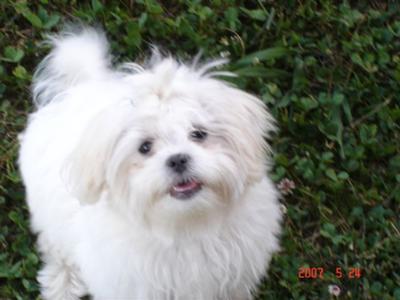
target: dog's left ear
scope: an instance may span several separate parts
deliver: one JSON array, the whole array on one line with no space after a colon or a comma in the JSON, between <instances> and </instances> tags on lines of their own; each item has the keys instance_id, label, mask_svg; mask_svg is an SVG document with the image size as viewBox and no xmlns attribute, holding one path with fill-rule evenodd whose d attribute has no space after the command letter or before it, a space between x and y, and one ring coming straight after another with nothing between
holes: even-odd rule
<instances>
[{"instance_id":1,"label":"dog's left ear","mask_svg":"<svg viewBox=\"0 0 400 300\"><path fill-rule=\"evenodd\" d=\"M266 106L261 100L254 96L231 86L225 86L219 91L224 93L214 102L219 102L225 113L221 113L222 122L221 131L225 129L225 137L234 148L240 161L239 162L242 166L242 170L246 173L249 180L256 180L262 177L266 172L268 160L271 151L267 140L271 132L276 131L275 120L268 111Z\"/></svg>"},{"instance_id":2,"label":"dog's left ear","mask_svg":"<svg viewBox=\"0 0 400 300\"><path fill-rule=\"evenodd\" d=\"M96 115L90 122L84 131L77 144L66 163L63 176L69 189L73 196L77 197L82 203L93 203L99 200L103 191L108 188L106 178L107 166L112 157L113 151L124 130L126 123L126 111L114 107L104 110Z\"/></svg>"}]
</instances>

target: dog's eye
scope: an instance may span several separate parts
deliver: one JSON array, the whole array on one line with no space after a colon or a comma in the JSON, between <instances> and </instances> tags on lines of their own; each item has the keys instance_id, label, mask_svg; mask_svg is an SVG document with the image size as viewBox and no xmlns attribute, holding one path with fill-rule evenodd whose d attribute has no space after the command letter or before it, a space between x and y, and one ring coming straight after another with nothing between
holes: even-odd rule
<instances>
[{"instance_id":1,"label":"dog's eye","mask_svg":"<svg viewBox=\"0 0 400 300\"><path fill-rule=\"evenodd\" d=\"M190 137L194 140L196 141L200 141L204 140L207 136L207 132L206 132L202 130L195 130L190 133Z\"/></svg>"},{"instance_id":2,"label":"dog's eye","mask_svg":"<svg viewBox=\"0 0 400 300\"><path fill-rule=\"evenodd\" d=\"M146 153L150 152L152 146L152 142L148 141L144 141L146 142L143 142L140 146L138 150L141 154L148 154Z\"/></svg>"}]
</instances>

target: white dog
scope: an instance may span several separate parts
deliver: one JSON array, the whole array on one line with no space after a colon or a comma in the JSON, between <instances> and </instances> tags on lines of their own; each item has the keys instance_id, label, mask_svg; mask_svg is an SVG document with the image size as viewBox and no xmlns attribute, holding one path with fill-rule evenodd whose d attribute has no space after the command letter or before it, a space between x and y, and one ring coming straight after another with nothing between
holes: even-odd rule
<instances>
[{"instance_id":1,"label":"white dog","mask_svg":"<svg viewBox=\"0 0 400 300\"><path fill-rule=\"evenodd\" d=\"M25 184L33 231L38 234L38 243L44 264L38 276L43 298L54 300L78 299L86 293L97 299L184 300L249 299L265 273L272 254L277 251L281 217L277 191L267 175L269 148L264 138L274 128L272 119L259 99L215 78L220 72L210 72L222 61L215 61L202 66L184 64L156 54L145 68L132 63L113 70L104 33L87 28L74 33L64 33L50 39L54 49L41 63L34 77L33 94L38 109L30 117L26 131L21 135L20 166Z\"/></svg>"}]
</instances>

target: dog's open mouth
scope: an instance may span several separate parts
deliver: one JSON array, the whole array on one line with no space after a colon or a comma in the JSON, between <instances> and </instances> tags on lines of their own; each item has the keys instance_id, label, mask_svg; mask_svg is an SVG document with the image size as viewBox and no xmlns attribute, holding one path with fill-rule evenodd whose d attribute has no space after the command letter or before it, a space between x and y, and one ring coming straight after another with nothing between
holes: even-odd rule
<instances>
[{"instance_id":1,"label":"dog's open mouth","mask_svg":"<svg viewBox=\"0 0 400 300\"><path fill-rule=\"evenodd\" d=\"M191 180L184 180L172 186L170 190L170 195L175 198L182 200L185 200L190 198L200 191L202 187L202 185L200 181L193 179L189 179Z\"/></svg>"}]
</instances>

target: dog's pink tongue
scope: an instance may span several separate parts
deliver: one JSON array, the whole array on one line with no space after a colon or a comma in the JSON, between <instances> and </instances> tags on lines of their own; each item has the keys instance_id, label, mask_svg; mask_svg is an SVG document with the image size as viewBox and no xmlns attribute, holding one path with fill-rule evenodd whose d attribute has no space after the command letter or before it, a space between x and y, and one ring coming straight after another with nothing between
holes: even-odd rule
<instances>
[{"instance_id":1,"label":"dog's pink tongue","mask_svg":"<svg viewBox=\"0 0 400 300\"><path fill-rule=\"evenodd\" d=\"M200 184L198 182L194 181L188 181L190 182L180 184L173 186L173 190L176 192L185 192L193 190L198 188Z\"/></svg>"}]
</instances>

